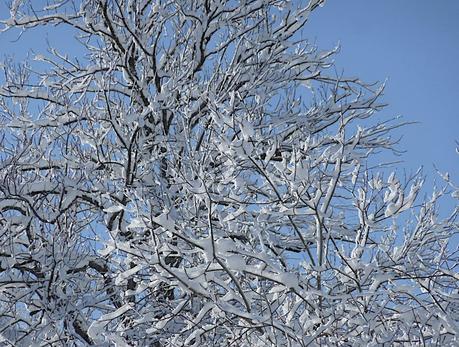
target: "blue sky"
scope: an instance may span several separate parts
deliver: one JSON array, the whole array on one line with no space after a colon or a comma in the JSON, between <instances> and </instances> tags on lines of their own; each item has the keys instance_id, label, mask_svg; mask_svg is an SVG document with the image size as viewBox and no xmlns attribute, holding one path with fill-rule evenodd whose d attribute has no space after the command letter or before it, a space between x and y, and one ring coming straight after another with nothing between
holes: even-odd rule
<instances>
[{"instance_id":1,"label":"blue sky","mask_svg":"<svg viewBox=\"0 0 459 347\"><path fill-rule=\"evenodd\" d=\"M332 47L339 42L342 50L335 58L339 73L343 71L345 75L357 76L363 80L370 82L387 80L384 101L390 105L382 113L387 117L401 115L408 121L419 121L419 124L409 126L398 132L403 138L399 147L407 151L401 158L404 162L399 166L412 171L423 165L426 173L432 175L434 163L440 171L449 171L454 181L459 181L459 156L455 152L455 140L459 140L459 111L457 104L459 97L459 1L453 0L432 1L422 0L328 0L324 7L315 12L304 32L322 48Z\"/></svg>"},{"instance_id":2,"label":"blue sky","mask_svg":"<svg viewBox=\"0 0 459 347\"><path fill-rule=\"evenodd\" d=\"M390 106L383 111L383 117L402 115L406 121L417 121L421 123L404 128L396 134L404 136L399 147L407 151L401 158L404 162L400 167L412 171L423 165L427 174L432 175L434 163L441 171L450 171L454 180L459 181L459 155L455 154L455 140L459 140L459 110L456 105L459 95L459 12L459 1L455 0L430 1L424 0L328 0L324 7L314 13L305 29L305 34L321 48L332 48L339 42L342 50L336 57L337 70L347 75L357 76L368 82L383 81L387 78L387 83L384 100ZM57 26L47 34L42 29L26 33L18 42L12 42L18 35L12 32L0 35L0 56L15 54L16 60L23 60L31 49L37 52L46 49L46 38L54 45L65 50L71 55L78 55L78 46L65 38L69 31ZM0 0L0 18L5 18L8 14L4 2Z\"/></svg>"}]
</instances>

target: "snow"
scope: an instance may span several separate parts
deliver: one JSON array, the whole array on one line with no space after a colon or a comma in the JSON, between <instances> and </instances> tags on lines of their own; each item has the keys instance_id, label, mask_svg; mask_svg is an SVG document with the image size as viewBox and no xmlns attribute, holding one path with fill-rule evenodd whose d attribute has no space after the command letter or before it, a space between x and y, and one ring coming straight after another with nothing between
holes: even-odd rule
<instances>
[{"instance_id":1,"label":"snow","mask_svg":"<svg viewBox=\"0 0 459 347\"><path fill-rule=\"evenodd\" d=\"M225 257L225 261L228 267L233 270L237 271L241 271L245 269L246 263L243 257L239 255L229 255Z\"/></svg>"},{"instance_id":2,"label":"snow","mask_svg":"<svg viewBox=\"0 0 459 347\"><path fill-rule=\"evenodd\" d=\"M167 230L171 231L171 232L175 230L175 224L172 218L170 217L169 212L164 212L158 216L153 218L152 221L158 224Z\"/></svg>"},{"instance_id":3,"label":"snow","mask_svg":"<svg viewBox=\"0 0 459 347\"><path fill-rule=\"evenodd\" d=\"M121 273L116 277L115 282L116 285L120 285L130 277L132 276L143 269L144 265L143 264L139 264Z\"/></svg>"},{"instance_id":4,"label":"snow","mask_svg":"<svg viewBox=\"0 0 459 347\"><path fill-rule=\"evenodd\" d=\"M61 208L62 210L66 210L71 204L73 204L80 194L80 191L72 189L70 189L68 193L67 193L62 201Z\"/></svg>"},{"instance_id":5,"label":"snow","mask_svg":"<svg viewBox=\"0 0 459 347\"><path fill-rule=\"evenodd\" d=\"M110 313L102 315L99 319L94 321L89 327L87 332L93 341L100 344L105 341L103 330L105 326L109 323L109 321L113 320L121 316L133 308L131 303L127 303L120 307L116 310Z\"/></svg>"},{"instance_id":6,"label":"snow","mask_svg":"<svg viewBox=\"0 0 459 347\"><path fill-rule=\"evenodd\" d=\"M105 248L97 251L99 254L104 257L111 253L112 251L116 249L116 247L114 243L112 242L108 242L108 240L105 244Z\"/></svg>"},{"instance_id":7,"label":"snow","mask_svg":"<svg viewBox=\"0 0 459 347\"><path fill-rule=\"evenodd\" d=\"M145 222L144 222L142 217L137 217L133 219L132 219L130 223L127 226L128 229L139 228L146 228L146 226Z\"/></svg>"},{"instance_id":8,"label":"snow","mask_svg":"<svg viewBox=\"0 0 459 347\"><path fill-rule=\"evenodd\" d=\"M241 124L241 129L243 136L243 138L247 141L254 136L255 133L253 128L251 124L249 122L245 121Z\"/></svg>"},{"instance_id":9,"label":"snow","mask_svg":"<svg viewBox=\"0 0 459 347\"><path fill-rule=\"evenodd\" d=\"M279 280L285 287L295 289L299 288L299 284L297 276L293 273L286 272L279 275Z\"/></svg>"},{"instance_id":10,"label":"snow","mask_svg":"<svg viewBox=\"0 0 459 347\"><path fill-rule=\"evenodd\" d=\"M390 217L394 215L399 209L399 205L398 207L396 203L392 203L392 202L388 204L386 208L385 213L384 212L385 217Z\"/></svg>"},{"instance_id":11,"label":"snow","mask_svg":"<svg viewBox=\"0 0 459 347\"><path fill-rule=\"evenodd\" d=\"M105 314L101 316L98 320L99 322L108 321L115 319L119 317L125 313L133 308L133 305L130 303L126 303L128 304L125 304L116 310L110 313Z\"/></svg>"},{"instance_id":12,"label":"snow","mask_svg":"<svg viewBox=\"0 0 459 347\"><path fill-rule=\"evenodd\" d=\"M107 213L115 213L123 210L124 208L124 206L120 205L112 205L112 206L105 208L103 211Z\"/></svg>"},{"instance_id":13,"label":"snow","mask_svg":"<svg viewBox=\"0 0 459 347\"><path fill-rule=\"evenodd\" d=\"M43 9L46 11L56 10L57 9L64 4L65 4L66 1L60 1L62 2L57 2L51 5L45 6Z\"/></svg>"}]
</instances>

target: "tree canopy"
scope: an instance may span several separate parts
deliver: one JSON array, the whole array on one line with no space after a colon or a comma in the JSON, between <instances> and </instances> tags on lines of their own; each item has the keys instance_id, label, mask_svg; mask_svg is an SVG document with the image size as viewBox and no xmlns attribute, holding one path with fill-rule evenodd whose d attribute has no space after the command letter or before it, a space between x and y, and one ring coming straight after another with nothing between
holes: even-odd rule
<instances>
[{"instance_id":1,"label":"tree canopy","mask_svg":"<svg viewBox=\"0 0 459 347\"><path fill-rule=\"evenodd\" d=\"M76 57L51 46L21 64L5 60L0 94L0 341L10 346L295 346L458 345L459 324L457 254L458 208L443 218L438 211L439 201L447 194L459 199L459 190L448 177L424 199L419 194L424 180L421 171L403 177L375 163L375 153L394 150L397 141L390 134L404 123L381 115L383 86L336 74L332 66L336 49L322 51L305 37L302 28L324 0L297 1L277 0L130 0L16 1L11 2L9 18L2 21L4 30L31 30L42 25L54 31L66 26L82 53Z\"/></svg>"}]
</instances>

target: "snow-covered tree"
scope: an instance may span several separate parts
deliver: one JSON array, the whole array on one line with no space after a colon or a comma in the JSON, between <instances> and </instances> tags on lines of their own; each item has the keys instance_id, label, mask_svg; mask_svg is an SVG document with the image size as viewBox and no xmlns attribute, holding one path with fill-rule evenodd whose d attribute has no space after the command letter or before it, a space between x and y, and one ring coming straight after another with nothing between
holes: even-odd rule
<instances>
[{"instance_id":1,"label":"snow-covered tree","mask_svg":"<svg viewBox=\"0 0 459 347\"><path fill-rule=\"evenodd\" d=\"M252 0L53 0L41 1L13 0L9 17L2 21L4 30L32 30L39 25L72 34L80 52L76 57L52 47L19 66L11 60L4 62L0 101L0 339L5 346L293 346L458 345L459 328L458 255L457 251L458 209L441 219L437 202L445 195L459 196L458 188L446 177L445 187L433 189L432 196L418 197L423 181L420 173L402 177L375 164L374 153L393 150L392 132L401 122L380 116L382 87L335 75L332 59L336 50L320 51L301 32L310 15L324 1Z\"/></svg>"}]
</instances>

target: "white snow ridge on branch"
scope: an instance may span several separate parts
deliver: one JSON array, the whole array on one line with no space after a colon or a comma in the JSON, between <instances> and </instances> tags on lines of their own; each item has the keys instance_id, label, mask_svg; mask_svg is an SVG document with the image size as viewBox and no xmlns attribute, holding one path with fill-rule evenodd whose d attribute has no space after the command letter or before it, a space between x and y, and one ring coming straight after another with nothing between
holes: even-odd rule
<instances>
[{"instance_id":1,"label":"white snow ridge on branch","mask_svg":"<svg viewBox=\"0 0 459 347\"><path fill-rule=\"evenodd\" d=\"M1 30L28 30L40 25L74 35L80 48L77 58L53 48L36 53L34 59L19 65L4 61L0 94L0 340L7 346L377 346L458 345L459 299L457 266L457 208L444 218L437 212L444 199L458 198L458 187L449 176L443 188L436 188L428 198L421 200L422 173L402 177L397 170L389 176L383 166L370 168L374 153L395 148L390 131L404 124L380 117L382 87L368 85L355 78L336 77L333 67L334 50L321 52L305 38L302 30L310 16L319 15L324 1L236 0L72 0L24 1L14 1Z\"/></svg>"}]
</instances>

